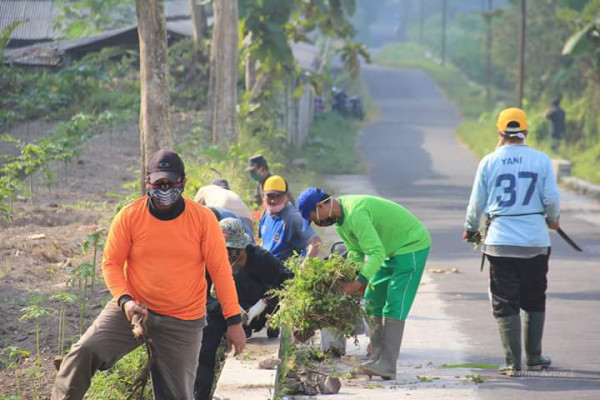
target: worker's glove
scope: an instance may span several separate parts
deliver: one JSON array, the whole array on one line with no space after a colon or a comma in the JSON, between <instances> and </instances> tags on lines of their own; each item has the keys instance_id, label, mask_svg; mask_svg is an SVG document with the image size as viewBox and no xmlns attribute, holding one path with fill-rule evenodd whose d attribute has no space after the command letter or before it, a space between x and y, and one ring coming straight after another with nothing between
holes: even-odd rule
<instances>
[{"instance_id":1,"label":"worker's glove","mask_svg":"<svg viewBox=\"0 0 600 400\"><path fill-rule=\"evenodd\" d=\"M473 231L467 230L466 233L466 238L467 242L472 243L477 243L481 242L482 236L481 238L481 233L478 231Z\"/></svg>"},{"instance_id":2,"label":"worker's glove","mask_svg":"<svg viewBox=\"0 0 600 400\"><path fill-rule=\"evenodd\" d=\"M245 325L247 324L248 316L247 311L245 309L240 306L240 317L241 315L243 325Z\"/></svg>"},{"instance_id":3,"label":"worker's glove","mask_svg":"<svg viewBox=\"0 0 600 400\"><path fill-rule=\"evenodd\" d=\"M254 319L262 314L265 310L267 306L267 303L263 300L261 299L247 311L247 320L246 325L250 325Z\"/></svg>"}]
</instances>

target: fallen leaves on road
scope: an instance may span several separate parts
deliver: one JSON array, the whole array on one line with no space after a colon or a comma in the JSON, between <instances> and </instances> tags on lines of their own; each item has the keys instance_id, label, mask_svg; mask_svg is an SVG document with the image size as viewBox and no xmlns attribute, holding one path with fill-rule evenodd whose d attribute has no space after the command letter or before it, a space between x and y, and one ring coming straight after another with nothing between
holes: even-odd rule
<instances>
[{"instance_id":1,"label":"fallen leaves on road","mask_svg":"<svg viewBox=\"0 0 600 400\"><path fill-rule=\"evenodd\" d=\"M417 375L417 380L418 378L420 382L426 382L424 383L433 382L434 380L438 380L441 379L437 376L429 376Z\"/></svg>"},{"instance_id":2,"label":"fallen leaves on road","mask_svg":"<svg viewBox=\"0 0 600 400\"><path fill-rule=\"evenodd\" d=\"M460 270L457 268L444 269L432 268L428 268L430 269L426 269L426 273L431 274L456 274L460 273Z\"/></svg>"}]
</instances>

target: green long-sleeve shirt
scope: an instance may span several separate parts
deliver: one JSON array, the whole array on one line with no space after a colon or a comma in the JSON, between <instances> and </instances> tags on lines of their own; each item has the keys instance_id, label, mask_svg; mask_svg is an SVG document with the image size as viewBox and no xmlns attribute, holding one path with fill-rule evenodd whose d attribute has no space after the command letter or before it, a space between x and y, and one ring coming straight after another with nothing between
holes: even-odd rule
<instances>
[{"instance_id":1,"label":"green long-sleeve shirt","mask_svg":"<svg viewBox=\"0 0 600 400\"><path fill-rule=\"evenodd\" d=\"M429 248L431 244L431 238L426 228L413 214L397 203L378 197L362 195L340 196L339 200L343 214L343 219L334 224L336 229L348 249L348 259L363 263L360 273L363 279L369 281L387 258Z\"/></svg>"}]
</instances>

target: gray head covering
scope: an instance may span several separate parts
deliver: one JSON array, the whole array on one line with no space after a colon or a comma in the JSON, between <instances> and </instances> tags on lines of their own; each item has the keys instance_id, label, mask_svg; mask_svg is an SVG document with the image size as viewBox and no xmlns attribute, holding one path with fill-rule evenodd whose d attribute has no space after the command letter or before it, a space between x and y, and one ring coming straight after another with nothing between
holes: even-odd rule
<instances>
[{"instance_id":1,"label":"gray head covering","mask_svg":"<svg viewBox=\"0 0 600 400\"><path fill-rule=\"evenodd\" d=\"M248 235L244 232L243 223L242 221L234 218L226 218L218 222L225 237L226 245L229 248L243 249L252 242Z\"/></svg>"}]
</instances>

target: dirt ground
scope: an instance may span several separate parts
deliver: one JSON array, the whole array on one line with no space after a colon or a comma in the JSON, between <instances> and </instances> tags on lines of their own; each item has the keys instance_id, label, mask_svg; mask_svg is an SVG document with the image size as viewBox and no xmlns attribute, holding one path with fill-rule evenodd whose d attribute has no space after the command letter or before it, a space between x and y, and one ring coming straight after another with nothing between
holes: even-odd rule
<instances>
[{"instance_id":1,"label":"dirt ground","mask_svg":"<svg viewBox=\"0 0 600 400\"><path fill-rule=\"evenodd\" d=\"M92 254L82 252L82 245L87 236L97 229L104 229L103 239L120 200L117 195L131 193L123 185L136 180L140 152L138 127L134 124L96 135L86 143L80 156L68 165L65 177L63 164L50 166L56 175L55 182L50 187L38 176L33 204L26 201L15 202L13 219L0 224L0 399L6 399L17 392L14 366L10 368L6 348L11 345L31 352L31 357L23 361L20 367L22 398L27 399L33 398L33 380L31 373L36 350L34 321L20 321L24 308L31 304L32 297L38 294L48 297L55 293L67 292L77 295L77 288L68 285L69 271L83 262L91 262ZM57 343L59 302L46 300L39 305L55 310L54 314L40 320L40 343L44 373L40 380L40 398L47 399L55 376L53 364ZM86 316L87 327L111 297L102 281L98 257L96 269L97 283ZM67 310L66 350L79 336L79 305L72 305ZM173 128L177 138L183 136L193 120L189 115L173 115ZM21 129L23 140L33 140L28 129Z\"/></svg>"}]
</instances>

